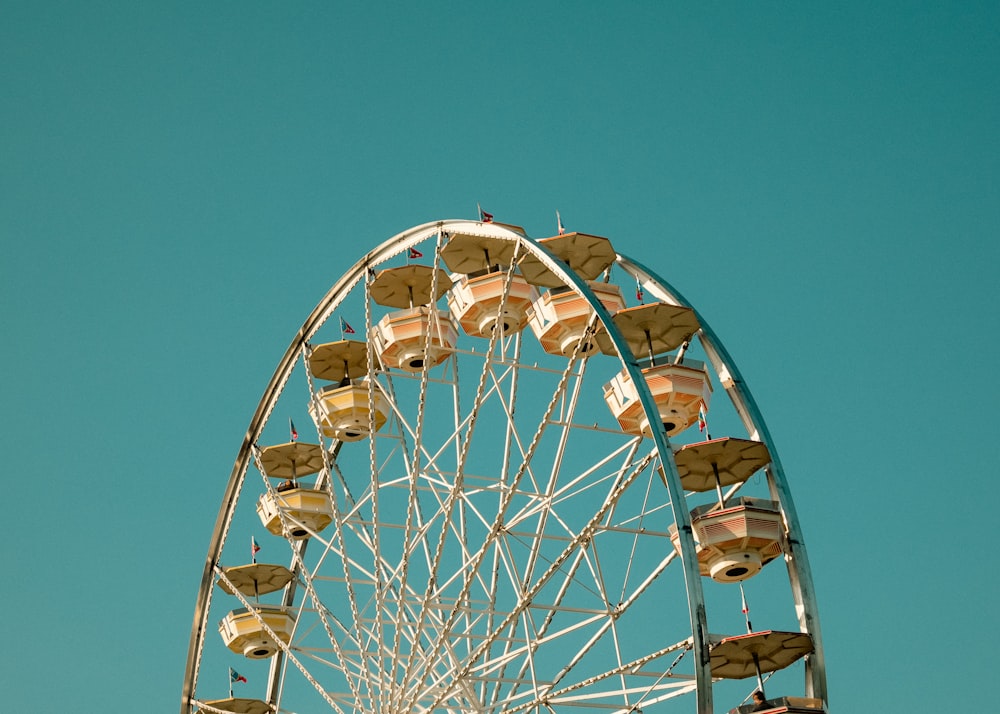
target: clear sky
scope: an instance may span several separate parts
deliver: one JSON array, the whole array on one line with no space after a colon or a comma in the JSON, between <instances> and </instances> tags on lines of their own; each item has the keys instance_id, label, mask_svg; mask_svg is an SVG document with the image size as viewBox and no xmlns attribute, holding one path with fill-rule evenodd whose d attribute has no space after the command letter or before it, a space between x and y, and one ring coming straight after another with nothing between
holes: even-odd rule
<instances>
[{"instance_id":1,"label":"clear sky","mask_svg":"<svg viewBox=\"0 0 1000 714\"><path fill-rule=\"evenodd\" d=\"M294 331L333 281L368 249L407 227L441 218L475 218L476 203L538 237L553 234L557 208L568 227L610 237L620 251L656 269L697 306L732 353L759 402L788 474L815 572L834 712L987 710L995 698L998 593L995 433L1000 183L1000 5L985 2L787 3L480 3L86 3L1 1L0 10L0 419L6 493L2 532L0 689L6 711L176 710L198 580L222 491L254 406Z\"/></svg>"}]
</instances>

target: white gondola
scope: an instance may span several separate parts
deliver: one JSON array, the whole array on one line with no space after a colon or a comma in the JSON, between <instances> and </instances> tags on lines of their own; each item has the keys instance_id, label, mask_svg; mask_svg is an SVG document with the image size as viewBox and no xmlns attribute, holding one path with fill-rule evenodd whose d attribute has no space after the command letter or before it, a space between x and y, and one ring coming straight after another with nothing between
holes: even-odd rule
<instances>
[{"instance_id":1,"label":"white gondola","mask_svg":"<svg viewBox=\"0 0 1000 714\"><path fill-rule=\"evenodd\" d=\"M659 418L666 433L672 436L688 428L698 420L700 409L707 412L712 392L710 377L703 363L693 360L685 360L681 363L658 364L642 367L642 373L658 409ZM652 435L651 426L639 400L636 387L627 371L623 370L604 386L604 399L624 432L648 437Z\"/></svg>"},{"instance_id":2,"label":"white gondola","mask_svg":"<svg viewBox=\"0 0 1000 714\"><path fill-rule=\"evenodd\" d=\"M309 538L312 533L319 533L333 521L334 507L329 491L295 486L284 490L280 485L278 490L265 492L260 497L257 504L257 513L265 528L272 534L298 540Z\"/></svg>"},{"instance_id":3,"label":"white gondola","mask_svg":"<svg viewBox=\"0 0 1000 714\"><path fill-rule=\"evenodd\" d=\"M319 388L309 405L309 414L325 436L348 442L358 441L368 436L373 426L376 432L383 426L387 419L389 408L386 398L377 386L370 391L368 379L369 347L366 342L354 340L341 340L316 346L310 352L308 362L310 371L315 377L335 382Z\"/></svg>"},{"instance_id":4,"label":"white gondola","mask_svg":"<svg viewBox=\"0 0 1000 714\"><path fill-rule=\"evenodd\" d=\"M675 450L674 458L682 485L687 491L704 492L715 489L718 496L717 504L696 507L690 513L700 573L720 582L732 582L749 579L784 551L785 527L778 503L768 500L744 497L728 501L724 499L723 487L745 482L772 460L767 447L759 441L728 437L685 445ZM671 537L679 554L680 548L676 528L672 528Z\"/></svg>"},{"instance_id":5,"label":"white gondola","mask_svg":"<svg viewBox=\"0 0 1000 714\"><path fill-rule=\"evenodd\" d=\"M229 649L250 659L263 659L271 657L281 648L261 624L260 619L285 645L289 642L295 626L295 617L282 606L256 605L254 613L244 608L231 611L219 624L219 631L225 644Z\"/></svg>"},{"instance_id":6,"label":"white gondola","mask_svg":"<svg viewBox=\"0 0 1000 714\"><path fill-rule=\"evenodd\" d=\"M720 582L734 582L748 579L760 571L763 566L781 555L784 530L782 518L776 503L768 500L743 497L721 509L716 505L699 506L691 511L692 526L701 574ZM680 548L676 528L671 528L671 539L679 554Z\"/></svg>"},{"instance_id":7,"label":"white gondola","mask_svg":"<svg viewBox=\"0 0 1000 714\"><path fill-rule=\"evenodd\" d=\"M507 335L522 331L528 322L528 309L538 297L537 290L516 272L508 276L507 270L502 269L461 276L455 283L448 297L448 303L451 313L467 334L477 337L489 338L497 325L501 326L501 334Z\"/></svg>"},{"instance_id":8,"label":"white gondola","mask_svg":"<svg viewBox=\"0 0 1000 714\"><path fill-rule=\"evenodd\" d=\"M545 351L550 354L568 356L579 346L578 355L583 356L594 353L599 347L594 339L581 340L588 326L598 327L593 318L594 311L587 299L567 286L539 256L528 253L519 260L519 267L527 282L537 286L551 288L534 301L528 312L529 325ZM614 313L626 307L619 286L596 279L615 262L616 254L608 238L575 232L538 240L538 243L567 265L581 278L585 280L600 302L609 312Z\"/></svg>"},{"instance_id":9,"label":"white gondola","mask_svg":"<svg viewBox=\"0 0 1000 714\"><path fill-rule=\"evenodd\" d=\"M419 306L393 312L386 315L373 327L372 336L383 365L411 372L420 372L425 364L431 368L444 361L453 351L457 338L457 330L448 311Z\"/></svg>"},{"instance_id":10,"label":"white gondola","mask_svg":"<svg viewBox=\"0 0 1000 714\"><path fill-rule=\"evenodd\" d=\"M369 290L372 300L381 305L400 309L385 315L371 330L371 337L384 366L415 372L437 365L446 359L453 350L457 339L457 330L448 311L436 309L433 304L452 287L452 280L443 270L421 265L408 265L381 271L370 284Z\"/></svg>"},{"instance_id":11,"label":"white gondola","mask_svg":"<svg viewBox=\"0 0 1000 714\"><path fill-rule=\"evenodd\" d=\"M498 323L504 335L521 331L527 324L527 309L538 296L537 290L518 272L509 270L515 258L516 243L498 238L468 233L454 233L441 251L441 258L455 274L455 282L448 297L449 310L464 331L471 336L489 338Z\"/></svg>"},{"instance_id":12,"label":"white gondola","mask_svg":"<svg viewBox=\"0 0 1000 714\"><path fill-rule=\"evenodd\" d=\"M347 442L359 441L369 436L372 428L376 431L380 430L386 421L390 410L388 403L380 388L371 389L365 379L357 383L342 386L332 384L322 388L308 407L310 415L319 426L324 436Z\"/></svg>"},{"instance_id":13,"label":"white gondola","mask_svg":"<svg viewBox=\"0 0 1000 714\"><path fill-rule=\"evenodd\" d=\"M590 355L598 350L596 339L588 339L580 343L589 325L594 324L592 317L594 312L587 298L569 288L555 288L545 292L533 302L528 312L528 323L543 349L549 354L570 356L580 342L579 355ZM589 286L603 306L612 313L624 308L625 302L620 289L616 284L588 281Z\"/></svg>"}]
</instances>

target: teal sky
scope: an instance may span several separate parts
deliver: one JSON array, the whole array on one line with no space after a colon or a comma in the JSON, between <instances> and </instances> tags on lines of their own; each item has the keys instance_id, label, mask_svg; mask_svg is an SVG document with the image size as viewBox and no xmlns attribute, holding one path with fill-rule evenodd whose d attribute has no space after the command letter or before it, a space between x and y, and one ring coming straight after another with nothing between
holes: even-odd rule
<instances>
[{"instance_id":1,"label":"teal sky","mask_svg":"<svg viewBox=\"0 0 1000 714\"><path fill-rule=\"evenodd\" d=\"M997 382L1000 195L1000 5L993 3L688 4L571 2L483 4L0 2L0 435L5 471L0 686L8 711L177 710L195 596L215 515L247 423L271 372L299 325L334 280L370 248L408 227L441 218L475 218L476 204L539 237L553 234L557 208L568 228L608 236L619 251L654 268L695 304L732 353L760 404L787 471L807 541L819 598L833 711L930 713L988 708L994 699L1000 577L992 561L1000 531L994 503Z\"/></svg>"}]
</instances>

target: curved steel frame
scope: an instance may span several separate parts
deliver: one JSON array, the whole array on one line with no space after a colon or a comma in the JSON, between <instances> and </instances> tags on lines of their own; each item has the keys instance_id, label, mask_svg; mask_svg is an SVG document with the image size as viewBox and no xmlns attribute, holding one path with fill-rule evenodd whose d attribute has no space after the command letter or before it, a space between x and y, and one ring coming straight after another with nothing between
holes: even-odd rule
<instances>
[{"instance_id":1,"label":"curved steel frame","mask_svg":"<svg viewBox=\"0 0 1000 714\"><path fill-rule=\"evenodd\" d=\"M216 569L252 454L253 447L285 387L307 342L311 339L370 268L442 232L470 232L518 242L522 251L529 251L574 290L586 298L609 335L624 368L638 389L641 404L651 423L659 423L656 405L646 386L639 367L607 310L585 282L540 244L500 225L461 220L446 220L421 225L398 234L364 256L336 281L294 336L266 388L247 429L228 482L209 545L198 594L189 645L181 703L181 714L188 714L197 680ZM792 499L776 451L755 402L734 363L718 339L699 314L700 340L749 433L769 446L773 462L766 472L773 497L779 502L787 523L790 551L786 560L801 629L811 635L817 649L807 664L807 694L826 700L826 685L817 609L807 557ZM713 710L706 611L690 519L669 441L662 431L653 431L653 441L661 463L679 536L683 575L686 588L692 649L695 654L696 710L699 714L710 714ZM649 293L666 302L692 307L676 290L644 266L619 254L616 264L637 278ZM268 700L275 702L280 668L280 653L272 663Z\"/></svg>"},{"instance_id":2,"label":"curved steel frame","mask_svg":"<svg viewBox=\"0 0 1000 714\"><path fill-rule=\"evenodd\" d=\"M767 446L771 456L771 463L766 470L772 498L780 504L788 533L788 555L786 562L801 631L809 633L815 646L815 651L806 662L806 695L827 701L827 687L818 609L808 558L797 514L776 448L754 398L729 353L701 315L682 295L665 281L647 268L635 261L620 255L617 263L624 269L637 277L645 289L662 300L694 309L701 327L700 341L716 372L725 380L723 384L751 438L761 441Z\"/></svg>"}]
</instances>

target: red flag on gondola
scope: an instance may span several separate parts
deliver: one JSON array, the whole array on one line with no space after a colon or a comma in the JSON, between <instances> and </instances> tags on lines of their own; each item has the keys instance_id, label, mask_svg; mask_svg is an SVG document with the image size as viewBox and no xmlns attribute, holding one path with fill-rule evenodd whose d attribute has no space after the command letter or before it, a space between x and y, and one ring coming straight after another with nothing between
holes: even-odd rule
<instances>
[{"instance_id":1,"label":"red flag on gondola","mask_svg":"<svg viewBox=\"0 0 1000 714\"><path fill-rule=\"evenodd\" d=\"M477 202L477 208L479 212L480 216L480 220L485 223L493 223L493 214L487 212L483 210Z\"/></svg>"},{"instance_id":2,"label":"red flag on gondola","mask_svg":"<svg viewBox=\"0 0 1000 714\"><path fill-rule=\"evenodd\" d=\"M423 257L423 253L412 247L409 250L409 258L414 259Z\"/></svg>"},{"instance_id":3,"label":"red flag on gondola","mask_svg":"<svg viewBox=\"0 0 1000 714\"><path fill-rule=\"evenodd\" d=\"M355 334L355 330L341 317L340 319L342 332L346 334Z\"/></svg>"},{"instance_id":4,"label":"red flag on gondola","mask_svg":"<svg viewBox=\"0 0 1000 714\"><path fill-rule=\"evenodd\" d=\"M243 676L230 667L230 677L231 683L241 682L243 683L247 683L247 679Z\"/></svg>"}]
</instances>

